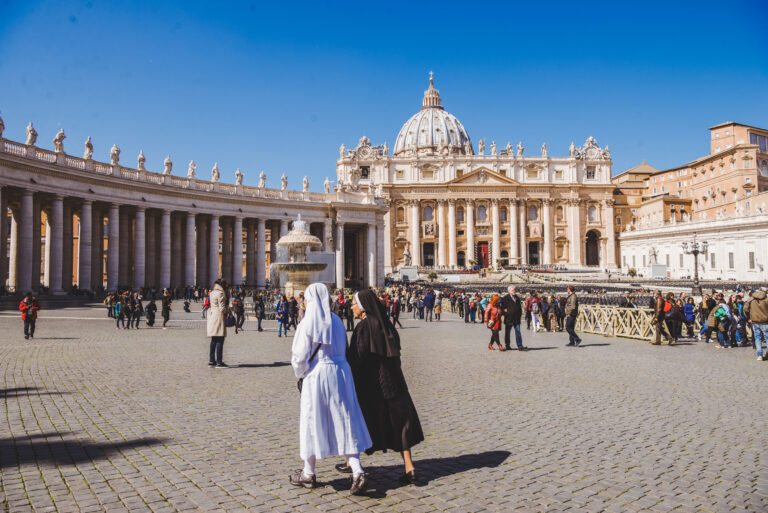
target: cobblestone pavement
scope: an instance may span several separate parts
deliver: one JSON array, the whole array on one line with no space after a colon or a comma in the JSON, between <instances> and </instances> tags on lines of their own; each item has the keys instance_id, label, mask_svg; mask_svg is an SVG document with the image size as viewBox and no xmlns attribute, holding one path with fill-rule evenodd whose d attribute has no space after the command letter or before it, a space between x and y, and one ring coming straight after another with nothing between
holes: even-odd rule
<instances>
[{"instance_id":1,"label":"cobblestone pavement","mask_svg":"<svg viewBox=\"0 0 768 513\"><path fill-rule=\"evenodd\" d=\"M285 511L526 511L621 512L768 511L768 401L768 362L757 362L751 349L716 350L701 343L672 347L585 336L583 348L565 348L566 334L525 334L528 353L487 351L487 330L481 325L469 326L455 319L427 324L403 318L404 369L427 437L414 451L422 486L399 486L396 478L402 468L399 456L391 453L362 458L374 484L368 497L350 497L346 480L331 468L339 459L322 460L317 467L320 487L312 491L290 487L286 475L301 464L298 458L298 395L289 363L290 338L277 338L274 322L261 334L249 320L246 333L227 337L224 356L232 369L207 369L208 344L198 314L175 314L169 329L115 330L101 308L43 311L35 340L25 342L18 314L0 314L0 398L5 416L0 422L0 510L12 512L37 511Z\"/></svg>"}]
</instances>

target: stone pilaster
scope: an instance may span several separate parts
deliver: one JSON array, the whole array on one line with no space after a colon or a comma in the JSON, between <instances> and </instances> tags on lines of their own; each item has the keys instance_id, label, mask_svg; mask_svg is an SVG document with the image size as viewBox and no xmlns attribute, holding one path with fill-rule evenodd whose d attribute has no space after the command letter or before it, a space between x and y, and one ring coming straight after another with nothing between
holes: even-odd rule
<instances>
[{"instance_id":1,"label":"stone pilaster","mask_svg":"<svg viewBox=\"0 0 768 513\"><path fill-rule=\"evenodd\" d=\"M92 248L92 202L89 200L83 200L81 207L80 224L79 247L78 264L79 262L78 283L79 290L91 290L91 270Z\"/></svg>"},{"instance_id":2,"label":"stone pilaster","mask_svg":"<svg viewBox=\"0 0 768 513\"><path fill-rule=\"evenodd\" d=\"M63 294L62 286L63 242L63 227L64 223L63 196L56 194L53 198L49 216L49 225L51 226L50 251L51 261L49 271L49 281L48 286L52 294ZM3 255L6 252L2 251Z\"/></svg>"},{"instance_id":3,"label":"stone pilaster","mask_svg":"<svg viewBox=\"0 0 768 513\"><path fill-rule=\"evenodd\" d=\"M242 229L243 217L235 217L233 229L232 256L232 284L236 286L242 285L243 254L242 247L243 231Z\"/></svg>"},{"instance_id":4,"label":"stone pilaster","mask_svg":"<svg viewBox=\"0 0 768 513\"><path fill-rule=\"evenodd\" d=\"M116 291L119 285L120 240L120 207L116 204L112 204L110 208L109 217L107 272L107 287L109 291Z\"/></svg>"},{"instance_id":5,"label":"stone pilaster","mask_svg":"<svg viewBox=\"0 0 768 513\"><path fill-rule=\"evenodd\" d=\"M452 269L457 267L457 251L456 228L456 203L454 199L448 199L448 264Z\"/></svg>"},{"instance_id":6,"label":"stone pilaster","mask_svg":"<svg viewBox=\"0 0 768 513\"><path fill-rule=\"evenodd\" d=\"M256 238L256 259L255 263L256 271L256 284L257 288L264 288L266 280L265 278L266 272L266 220L262 218L258 219Z\"/></svg>"},{"instance_id":7,"label":"stone pilaster","mask_svg":"<svg viewBox=\"0 0 768 513\"><path fill-rule=\"evenodd\" d=\"M137 207L135 217L135 236L134 274L133 287L137 289L146 285L146 207Z\"/></svg>"},{"instance_id":8,"label":"stone pilaster","mask_svg":"<svg viewBox=\"0 0 768 513\"><path fill-rule=\"evenodd\" d=\"M195 285L195 273L196 267L195 265L197 253L196 240L196 220L194 212L186 212L186 231L185 250L184 255L185 259L184 266L184 286L191 286Z\"/></svg>"}]
</instances>

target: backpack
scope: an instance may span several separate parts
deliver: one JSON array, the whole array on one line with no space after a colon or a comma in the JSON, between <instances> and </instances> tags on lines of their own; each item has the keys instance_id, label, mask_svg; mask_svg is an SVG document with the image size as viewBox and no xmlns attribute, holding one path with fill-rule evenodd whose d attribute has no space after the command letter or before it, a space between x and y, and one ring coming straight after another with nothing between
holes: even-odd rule
<instances>
[{"instance_id":1,"label":"backpack","mask_svg":"<svg viewBox=\"0 0 768 513\"><path fill-rule=\"evenodd\" d=\"M672 303L665 299L663 309L664 313L668 313L670 312L672 308Z\"/></svg>"},{"instance_id":2,"label":"backpack","mask_svg":"<svg viewBox=\"0 0 768 513\"><path fill-rule=\"evenodd\" d=\"M537 302L532 302L531 308L531 312L535 314L538 314L540 311L539 303Z\"/></svg>"}]
</instances>

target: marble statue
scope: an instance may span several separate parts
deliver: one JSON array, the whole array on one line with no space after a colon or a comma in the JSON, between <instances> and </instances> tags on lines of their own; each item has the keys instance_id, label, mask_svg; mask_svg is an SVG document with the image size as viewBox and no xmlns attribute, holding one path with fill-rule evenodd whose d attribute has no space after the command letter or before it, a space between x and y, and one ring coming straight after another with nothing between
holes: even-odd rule
<instances>
[{"instance_id":1,"label":"marble statue","mask_svg":"<svg viewBox=\"0 0 768 513\"><path fill-rule=\"evenodd\" d=\"M511 143L508 141L505 148L506 152L506 155L511 156L512 156L513 153Z\"/></svg>"},{"instance_id":2,"label":"marble statue","mask_svg":"<svg viewBox=\"0 0 768 513\"><path fill-rule=\"evenodd\" d=\"M656 248L655 247L651 247L649 251L649 259L651 264L657 264L658 262L658 252Z\"/></svg>"},{"instance_id":3,"label":"marble statue","mask_svg":"<svg viewBox=\"0 0 768 513\"><path fill-rule=\"evenodd\" d=\"M172 170L172 165L173 165L169 154L164 161L164 168L162 174L165 175L170 175Z\"/></svg>"},{"instance_id":4,"label":"marble statue","mask_svg":"<svg viewBox=\"0 0 768 513\"><path fill-rule=\"evenodd\" d=\"M340 155L340 158L344 159L346 152L346 148L344 144L341 144L339 151Z\"/></svg>"},{"instance_id":5,"label":"marble statue","mask_svg":"<svg viewBox=\"0 0 768 513\"><path fill-rule=\"evenodd\" d=\"M2 117L0 117L0 139L2 139L3 132L5 127Z\"/></svg>"},{"instance_id":6,"label":"marble statue","mask_svg":"<svg viewBox=\"0 0 768 513\"><path fill-rule=\"evenodd\" d=\"M64 139L67 139L63 129L60 129L55 136L53 140L54 148L56 153L64 153L63 143Z\"/></svg>"},{"instance_id":7,"label":"marble statue","mask_svg":"<svg viewBox=\"0 0 768 513\"><path fill-rule=\"evenodd\" d=\"M37 139L38 135L36 131L33 126L33 122L30 122L26 129L27 137L26 141L26 145L30 146L34 145Z\"/></svg>"},{"instance_id":8,"label":"marble statue","mask_svg":"<svg viewBox=\"0 0 768 513\"><path fill-rule=\"evenodd\" d=\"M383 156L388 156L388 145L385 141L383 145L382 152ZM0 135L1 137L1 133L0 131Z\"/></svg>"},{"instance_id":9,"label":"marble statue","mask_svg":"<svg viewBox=\"0 0 768 513\"><path fill-rule=\"evenodd\" d=\"M524 148L522 142L520 141L517 146L517 151L516 155L519 156L523 156Z\"/></svg>"},{"instance_id":10,"label":"marble statue","mask_svg":"<svg viewBox=\"0 0 768 513\"><path fill-rule=\"evenodd\" d=\"M287 176L286 176L284 172L281 177L281 190L283 191L287 190L288 182Z\"/></svg>"},{"instance_id":11,"label":"marble statue","mask_svg":"<svg viewBox=\"0 0 768 513\"><path fill-rule=\"evenodd\" d=\"M610 150L608 145L607 144L603 152L603 157L606 159L610 159Z\"/></svg>"},{"instance_id":12,"label":"marble statue","mask_svg":"<svg viewBox=\"0 0 768 513\"><path fill-rule=\"evenodd\" d=\"M327 195L328 194L331 192L330 189L330 181L328 177L326 177L326 178L323 185L324 187L324 191Z\"/></svg>"},{"instance_id":13,"label":"marble statue","mask_svg":"<svg viewBox=\"0 0 768 513\"><path fill-rule=\"evenodd\" d=\"M110 156L111 164L116 166L119 162L120 150L116 145L114 143L110 151Z\"/></svg>"},{"instance_id":14,"label":"marble statue","mask_svg":"<svg viewBox=\"0 0 768 513\"><path fill-rule=\"evenodd\" d=\"M382 198L383 194L383 185L380 183L375 186L375 190L374 195L376 198Z\"/></svg>"},{"instance_id":15,"label":"marble statue","mask_svg":"<svg viewBox=\"0 0 768 513\"><path fill-rule=\"evenodd\" d=\"M484 155L485 148L485 144L484 139L481 139L478 143L478 154L480 155Z\"/></svg>"},{"instance_id":16,"label":"marble statue","mask_svg":"<svg viewBox=\"0 0 768 513\"><path fill-rule=\"evenodd\" d=\"M196 165L193 160L191 160L188 166L188 170L187 175L188 178L195 178Z\"/></svg>"},{"instance_id":17,"label":"marble statue","mask_svg":"<svg viewBox=\"0 0 768 513\"><path fill-rule=\"evenodd\" d=\"M236 171L235 175L236 181L236 185L237 185L241 186L243 181L244 174L241 172L240 168L237 168Z\"/></svg>"},{"instance_id":18,"label":"marble statue","mask_svg":"<svg viewBox=\"0 0 768 513\"><path fill-rule=\"evenodd\" d=\"M143 150L140 150L140 152L138 156L138 169L141 170L145 170L145 163L146 159L143 153Z\"/></svg>"},{"instance_id":19,"label":"marble statue","mask_svg":"<svg viewBox=\"0 0 768 513\"><path fill-rule=\"evenodd\" d=\"M266 181L266 175L264 171L262 171L259 176L259 182L258 187L263 189L264 187L265 189Z\"/></svg>"},{"instance_id":20,"label":"marble statue","mask_svg":"<svg viewBox=\"0 0 768 513\"><path fill-rule=\"evenodd\" d=\"M404 260L404 265L407 266L411 266L412 262L411 255L409 248L409 246L406 246L403 256Z\"/></svg>"},{"instance_id":21,"label":"marble statue","mask_svg":"<svg viewBox=\"0 0 768 513\"><path fill-rule=\"evenodd\" d=\"M211 181L215 183L219 181L220 177L220 171L218 167L218 163L216 162L213 167L212 170L212 176Z\"/></svg>"},{"instance_id":22,"label":"marble statue","mask_svg":"<svg viewBox=\"0 0 768 513\"><path fill-rule=\"evenodd\" d=\"M93 146L92 141L90 136L88 136L87 140L85 141L84 148L85 146L83 157L86 160L91 160L93 155Z\"/></svg>"},{"instance_id":23,"label":"marble statue","mask_svg":"<svg viewBox=\"0 0 768 513\"><path fill-rule=\"evenodd\" d=\"M547 142L543 143L541 148L542 156L546 157L547 155L547 145L546 143Z\"/></svg>"},{"instance_id":24,"label":"marble statue","mask_svg":"<svg viewBox=\"0 0 768 513\"><path fill-rule=\"evenodd\" d=\"M468 141L466 141L464 145L464 149L465 155L470 155L472 154L472 150L471 143Z\"/></svg>"},{"instance_id":25,"label":"marble statue","mask_svg":"<svg viewBox=\"0 0 768 513\"><path fill-rule=\"evenodd\" d=\"M491 155L495 156L496 154L497 156L497 146L495 142L496 141L492 141L491 146Z\"/></svg>"},{"instance_id":26,"label":"marble statue","mask_svg":"<svg viewBox=\"0 0 768 513\"><path fill-rule=\"evenodd\" d=\"M308 192L310 183L307 176L304 176L302 183L302 191L304 192Z\"/></svg>"},{"instance_id":27,"label":"marble statue","mask_svg":"<svg viewBox=\"0 0 768 513\"><path fill-rule=\"evenodd\" d=\"M574 142L572 141L569 148L569 153L570 157L574 157L576 152L576 150Z\"/></svg>"}]
</instances>

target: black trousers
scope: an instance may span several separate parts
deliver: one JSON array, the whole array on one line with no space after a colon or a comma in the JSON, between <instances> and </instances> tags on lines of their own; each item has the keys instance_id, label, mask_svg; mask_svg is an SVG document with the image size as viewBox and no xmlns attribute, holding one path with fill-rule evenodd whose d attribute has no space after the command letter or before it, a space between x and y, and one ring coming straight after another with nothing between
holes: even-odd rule
<instances>
[{"instance_id":1,"label":"black trousers","mask_svg":"<svg viewBox=\"0 0 768 513\"><path fill-rule=\"evenodd\" d=\"M243 313L236 313L236 329L242 329L245 319L245 317Z\"/></svg>"},{"instance_id":2,"label":"black trousers","mask_svg":"<svg viewBox=\"0 0 768 513\"><path fill-rule=\"evenodd\" d=\"M139 328L140 318L141 320L141 315L140 313L136 313L134 314L133 314L130 321L129 320L129 325L133 324L137 330Z\"/></svg>"},{"instance_id":3,"label":"black trousers","mask_svg":"<svg viewBox=\"0 0 768 513\"><path fill-rule=\"evenodd\" d=\"M25 336L33 337L34 335L36 320L29 319L25 319L24 322L24 332Z\"/></svg>"},{"instance_id":4,"label":"black trousers","mask_svg":"<svg viewBox=\"0 0 768 513\"><path fill-rule=\"evenodd\" d=\"M489 347L493 347L493 344L495 343L500 347L498 348L502 348L502 345L500 341L499 330L491 330L491 336L490 340Z\"/></svg>"},{"instance_id":5,"label":"black trousers","mask_svg":"<svg viewBox=\"0 0 768 513\"><path fill-rule=\"evenodd\" d=\"M353 331L354 329L354 318L350 316L349 315L346 319L346 330L349 331Z\"/></svg>"}]
</instances>

